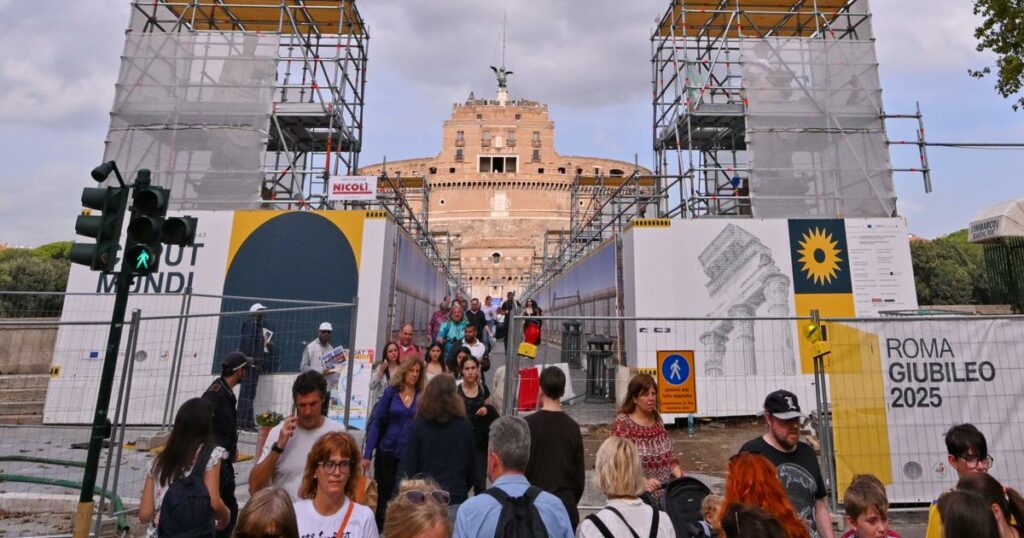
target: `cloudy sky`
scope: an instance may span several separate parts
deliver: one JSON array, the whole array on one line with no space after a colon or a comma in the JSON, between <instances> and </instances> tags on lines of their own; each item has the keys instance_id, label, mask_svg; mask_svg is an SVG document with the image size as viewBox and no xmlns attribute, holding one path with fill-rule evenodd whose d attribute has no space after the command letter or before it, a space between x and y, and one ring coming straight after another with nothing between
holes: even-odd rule
<instances>
[{"instance_id":1,"label":"cloudy sky","mask_svg":"<svg viewBox=\"0 0 1024 538\"><path fill-rule=\"evenodd\" d=\"M440 124L450 113L451 103L464 100L472 89L481 97L494 93L494 78L488 67L501 59L500 32L503 11L508 17L507 63L514 72L509 85L513 98L523 97L548 103L557 128L557 149L561 153L612 157L650 165L650 31L669 4L668 0L359 0L359 5L372 33L362 164L435 154L440 148ZM0 0L0 20L7 21L0 37L0 155L5 165L0 172L0 242L28 246L72 238L80 188L92 184L87 172L101 160L129 8L128 0L22 1ZM931 142L1024 141L1024 112L1016 113L992 89L992 80L971 80L965 71L992 63L990 57L974 52L973 28L977 25L967 0L872 0L886 112L909 112L920 100ZM935 193L925 195L920 175L896 174L900 209L912 232L930 238L963 228L979 208L1024 194L1024 151L929 149ZM916 166L916 151L893 151L896 167ZM891 139L912 138L913 124L890 124Z\"/></svg>"}]
</instances>

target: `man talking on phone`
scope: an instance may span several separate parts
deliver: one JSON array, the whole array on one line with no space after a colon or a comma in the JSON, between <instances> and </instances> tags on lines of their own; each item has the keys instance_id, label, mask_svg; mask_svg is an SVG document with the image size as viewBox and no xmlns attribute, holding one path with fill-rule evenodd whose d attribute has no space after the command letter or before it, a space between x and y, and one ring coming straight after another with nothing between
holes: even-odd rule
<instances>
[{"instance_id":1,"label":"man talking on phone","mask_svg":"<svg viewBox=\"0 0 1024 538\"><path fill-rule=\"evenodd\" d=\"M321 413L322 406L327 394L327 385L325 377L314 369L299 375L293 384L292 393L295 410L293 414L270 431L257 464L250 473L249 486L250 495L268 486L280 487L287 491L294 501L299 500L298 491L302 480L308 454L312 447L321 436L334 431L345 432L344 426L338 422L326 419Z\"/></svg>"}]
</instances>

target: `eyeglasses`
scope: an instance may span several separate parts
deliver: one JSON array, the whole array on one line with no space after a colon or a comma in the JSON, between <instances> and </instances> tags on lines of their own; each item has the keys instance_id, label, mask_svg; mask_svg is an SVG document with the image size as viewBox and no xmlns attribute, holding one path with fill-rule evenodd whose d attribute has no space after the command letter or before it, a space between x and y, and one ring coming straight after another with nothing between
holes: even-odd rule
<instances>
[{"instance_id":1,"label":"eyeglasses","mask_svg":"<svg viewBox=\"0 0 1024 538\"><path fill-rule=\"evenodd\" d=\"M350 471L352 460L350 459L341 459L343 460L331 461L321 461L317 463L325 472L329 474L337 471L346 472Z\"/></svg>"},{"instance_id":2,"label":"eyeglasses","mask_svg":"<svg viewBox=\"0 0 1024 538\"><path fill-rule=\"evenodd\" d=\"M994 465L994 458L990 455L983 457L971 454L964 456L958 456L958 459L963 460L967 468L972 470L981 467L989 469Z\"/></svg>"},{"instance_id":3,"label":"eyeglasses","mask_svg":"<svg viewBox=\"0 0 1024 538\"><path fill-rule=\"evenodd\" d=\"M426 492L417 490L410 490L402 494L404 498L414 505L424 505L429 497L434 503L444 506L450 505L450 495L447 491L441 490L434 490L430 492Z\"/></svg>"}]
</instances>

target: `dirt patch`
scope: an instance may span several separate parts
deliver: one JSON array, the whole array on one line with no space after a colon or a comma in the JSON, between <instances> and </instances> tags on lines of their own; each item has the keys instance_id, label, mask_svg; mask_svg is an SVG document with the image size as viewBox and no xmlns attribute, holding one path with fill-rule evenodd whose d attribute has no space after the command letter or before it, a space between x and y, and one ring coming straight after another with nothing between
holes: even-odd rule
<instances>
[{"instance_id":1,"label":"dirt patch","mask_svg":"<svg viewBox=\"0 0 1024 538\"><path fill-rule=\"evenodd\" d=\"M668 431L673 445L673 449L679 457L681 466L685 471L721 477L726 477L729 458L736 453L744 443L763 434L765 430L764 422L749 417L744 418L708 421L700 421L696 432L692 437L688 435L686 427L669 427ZM584 447L587 469L593 469L596 452L605 439L611 435L611 425L590 426L583 436Z\"/></svg>"}]
</instances>

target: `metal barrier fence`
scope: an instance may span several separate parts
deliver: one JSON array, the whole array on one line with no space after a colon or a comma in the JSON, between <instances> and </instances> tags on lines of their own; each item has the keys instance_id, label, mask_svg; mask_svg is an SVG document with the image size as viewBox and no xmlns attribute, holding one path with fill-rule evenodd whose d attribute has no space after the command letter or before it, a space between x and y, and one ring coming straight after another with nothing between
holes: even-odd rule
<instances>
[{"instance_id":1,"label":"metal barrier fence","mask_svg":"<svg viewBox=\"0 0 1024 538\"><path fill-rule=\"evenodd\" d=\"M819 377L827 381L825 396L818 404L818 415L830 419L832 451L823 451L823 460L830 463L833 503L839 499L855 474L872 473L886 484L890 502L912 504L927 503L956 484L957 474L951 466L944 441L944 434L955 424L972 423L987 437L988 454L994 458L988 471L1005 485L1019 487L1024 481L1024 414L1019 404L1024 385L1024 316L942 316L823 320L828 341L817 367Z\"/></svg>"},{"instance_id":2,"label":"metal barrier fence","mask_svg":"<svg viewBox=\"0 0 1024 538\"><path fill-rule=\"evenodd\" d=\"M695 416L733 416L754 415L761 409L765 394L780 388L791 389L810 403L814 397L812 361L802 362L797 337L799 325L811 319L792 317L766 318L736 317L720 318L578 316L544 316L536 319L513 316L508 341L507 375L501 388L504 394L503 409L506 414L529 410L529 405L522 406L518 373L523 368L563 363L572 386L567 388L566 411L582 424L609 424L614 417L619 395L625 394L625 385L638 370L657 377L658 352L692 351L692 374L696 381ZM523 337L525 323L541 322L541 340L535 359L526 358L515 352ZM688 413L667 415L670 419L688 419Z\"/></svg>"},{"instance_id":3,"label":"metal barrier fence","mask_svg":"<svg viewBox=\"0 0 1024 538\"><path fill-rule=\"evenodd\" d=\"M97 491L107 492L109 498L99 501L95 528L98 534L105 508L112 505L119 529L127 523L123 515L136 509L152 456L145 441L156 433L169 431L176 409L187 399L200 396L219 373L220 358L240 346L241 327L252 315L248 309L257 302L266 307L261 313L263 327L271 332L254 403L254 412L275 411L287 417L292 411L291 388L305 345L317 337L321 321L333 324L332 344L352 349L357 306L349 304L186 293L145 297L129 309L109 413L112 434L102 456ZM92 422L110 314L110 296L99 294L61 294L64 305L62 319L0 319L0 333L6 345L0 364L35 364L36 376L7 376L8 383L39 379L39 365L50 368L48 383L39 389L47 395L41 417L35 408L27 419L41 419L46 424L0 425L0 480L20 483L4 485L7 491L76 495L75 484L80 481L89 437L89 426ZM257 435L242 433L240 440L241 463L236 467L239 483L246 484ZM335 406L348 416L350 401L338 392L351 393L351 384L334 389ZM23 294L0 292L0 299L30 305L39 304ZM39 402L11 405L28 407Z\"/></svg>"}]
</instances>

